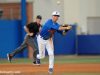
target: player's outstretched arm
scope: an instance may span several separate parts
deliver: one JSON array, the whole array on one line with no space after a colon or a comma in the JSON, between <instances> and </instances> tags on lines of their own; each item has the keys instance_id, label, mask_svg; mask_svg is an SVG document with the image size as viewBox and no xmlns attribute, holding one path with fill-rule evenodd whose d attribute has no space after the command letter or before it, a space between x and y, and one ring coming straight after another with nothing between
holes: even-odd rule
<instances>
[{"instance_id":1,"label":"player's outstretched arm","mask_svg":"<svg viewBox=\"0 0 100 75\"><path fill-rule=\"evenodd\" d=\"M68 30L72 28L72 26L61 26L60 25L59 30Z\"/></svg>"}]
</instances>

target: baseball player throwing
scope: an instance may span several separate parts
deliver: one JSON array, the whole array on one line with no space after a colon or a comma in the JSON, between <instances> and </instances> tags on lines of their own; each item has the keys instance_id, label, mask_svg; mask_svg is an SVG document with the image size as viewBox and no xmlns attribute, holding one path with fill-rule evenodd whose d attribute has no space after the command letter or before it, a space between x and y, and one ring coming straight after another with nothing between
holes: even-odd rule
<instances>
[{"instance_id":1,"label":"baseball player throwing","mask_svg":"<svg viewBox=\"0 0 100 75\"><path fill-rule=\"evenodd\" d=\"M53 73L54 63L54 49L53 40L53 36L54 32L59 30L60 31L67 30L71 29L71 26L65 26L67 27L60 26L57 22L58 18L60 17L60 13L58 11L54 11L52 14L52 19L47 20L45 24L43 26L41 30L40 34L37 39L38 39L39 43L38 44L39 50L39 54L37 56L38 59L41 59L45 57L45 49L46 47L49 57L49 68L48 72L51 73Z\"/></svg>"}]
</instances>

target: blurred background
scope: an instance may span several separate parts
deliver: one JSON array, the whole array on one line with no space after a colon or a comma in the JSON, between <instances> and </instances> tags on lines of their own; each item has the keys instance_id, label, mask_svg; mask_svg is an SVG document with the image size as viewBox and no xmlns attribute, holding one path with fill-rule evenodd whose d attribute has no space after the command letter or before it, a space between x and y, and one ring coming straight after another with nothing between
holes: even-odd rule
<instances>
[{"instance_id":1,"label":"blurred background","mask_svg":"<svg viewBox=\"0 0 100 75\"><path fill-rule=\"evenodd\" d=\"M25 34L23 27L25 25L28 23L35 21L35 19L37 15L41 15L43 17L42 24L48 19L52 17L51 14L52 12L56 10L60 12L61 16L59 19L59 23L62 24L70 24L74 27L64 36L60 35L62 34L56 33L54 36L54 41L55 55L100 55L100 28L99 30L100 26L100 0L0 0L0 58L6 58L6 54L11 52L21 44L24 38ZM21 53L14 57L21 58L32 58L32 50L29 49L29 50L26 49L25 51Z\"/></svg>"}]
</instances>

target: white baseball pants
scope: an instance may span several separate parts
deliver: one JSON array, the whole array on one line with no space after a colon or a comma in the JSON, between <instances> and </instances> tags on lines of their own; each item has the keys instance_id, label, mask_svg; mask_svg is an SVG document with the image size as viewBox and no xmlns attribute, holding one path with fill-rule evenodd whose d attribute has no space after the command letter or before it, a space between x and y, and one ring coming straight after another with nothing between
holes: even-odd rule
<instances>
[{"instance_id":1,"label":"white baseball pants","mask_svg":"<svg viewBox=\"0 0 100 75\"><path fill-rule=\"evenodd\" d=\"M53 68L54 64L54 50L53 39L51 38L47 40L43 40L39 34L37 37L37 38L39 50L39 54L37 56L38 59L41 59L45 57L45 47L47 51L49 56L49 68Z\"/></svg>"}]
</instances>

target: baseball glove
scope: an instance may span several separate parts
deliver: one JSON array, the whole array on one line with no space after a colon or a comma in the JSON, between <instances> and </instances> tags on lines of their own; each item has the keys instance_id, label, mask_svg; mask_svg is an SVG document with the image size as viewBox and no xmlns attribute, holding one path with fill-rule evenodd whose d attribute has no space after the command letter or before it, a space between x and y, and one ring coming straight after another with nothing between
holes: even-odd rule
<instances>
[{"instance_id":1,"label":"baseball glove","mask_svg":"<svg viewBox=\"0 0 100 75\"><path fill-rule=\"evenodd\" d=\"M72 26L68 24L61 25L64 27L69 27L69 29L63 30L63 35L67 35L66 34L70 29L71 31Z\"/></svg>"}]
</instances>

